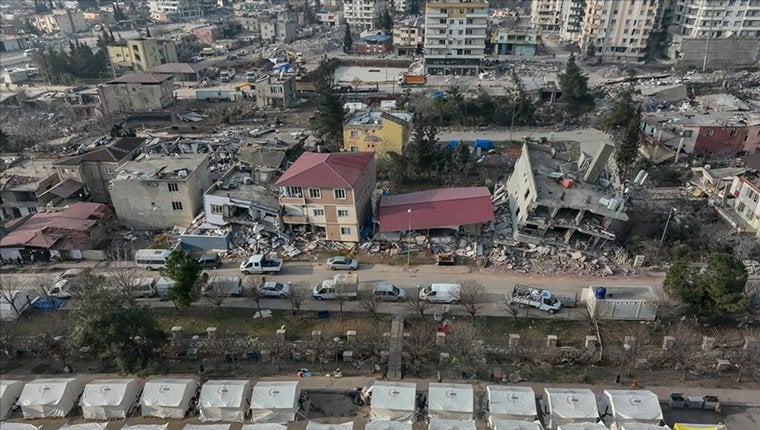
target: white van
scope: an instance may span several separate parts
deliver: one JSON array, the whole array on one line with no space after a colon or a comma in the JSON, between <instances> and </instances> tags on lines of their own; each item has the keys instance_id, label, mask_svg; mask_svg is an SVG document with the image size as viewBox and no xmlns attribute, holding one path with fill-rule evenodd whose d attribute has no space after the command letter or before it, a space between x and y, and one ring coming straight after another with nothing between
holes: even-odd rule
<instances>
[{"instance_id":1,"label":"white van","mask_svg":"<svg viewBox=\"0 0 760 430\"><path fill-rule=\"evenodd\" d=\"M461 288L459 284L448 284L442 283L436 284L434 283L419 290L419 299L432 303L454 303L460 301L460 296Z\"/></svg>"},{"instance_id":2,"label":"white van","mask_svg":"<svg viewBox=\"0 0 760 430\"><path fill-rule=\"evenodd\" d=\"M135 260L137 267L149 270L159 270L165 267L166 260L172 252L164 249L141 249L136 252L135 256Z\"/></svg>"}]
</instances>

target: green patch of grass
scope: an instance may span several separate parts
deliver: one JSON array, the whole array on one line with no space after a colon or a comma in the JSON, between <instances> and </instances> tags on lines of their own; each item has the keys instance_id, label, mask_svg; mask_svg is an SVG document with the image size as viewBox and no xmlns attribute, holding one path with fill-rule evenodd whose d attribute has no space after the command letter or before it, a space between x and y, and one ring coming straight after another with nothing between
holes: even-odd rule
<instances>
[{"instance_id":1,"label":"green patch of grass","mask_svg":"<svg viewBox=\"0 0 760 430\"><path fill-rule=\"evenodd\" d=\"M565 345L571 342L581 342L583 337L592 329L587 322L583 321L551 319L547 318L525 318L519 315L517 319L501 317L480 317L478 323L486 340L496 343L506 342L512 333L518 334L522 337L543 338L550 334L557 335Z\"/></svg>"}]
</instances>

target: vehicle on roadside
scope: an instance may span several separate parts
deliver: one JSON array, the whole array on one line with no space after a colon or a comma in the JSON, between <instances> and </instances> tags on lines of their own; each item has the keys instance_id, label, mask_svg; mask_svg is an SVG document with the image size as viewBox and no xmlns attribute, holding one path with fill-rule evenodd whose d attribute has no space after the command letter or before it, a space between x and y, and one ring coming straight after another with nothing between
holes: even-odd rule
<instances>
[{"instance_id":1,"label":"vehicle on roadside","mask_svg":"<svg viewBox=\"0 0 760 430\"><path fill-rule=\"evenodd\" d=\"M512 293L512 301L528 306L535 307L541 310L547 311L548 313L553 314L561 308L561 302L549 292L550 291L523 285L516 284Z\"/></svg>"},{"instance_id":2,"label":"vehicle on roadside","mask_svg":"<svg viewBox=\"0 0 760 430\"><path fill-rule=\"evenodd\" d=\"M447 303L449 304L456 303L460 300L461 294L461 286L458 284L450 283L434 283L419 290L419 299L432 303Z\"/></svg>"},{"instance_id":3,"label":"vehicle on roadside","mask_svg":"<svg viewBox=\"0 0 760 430\"><path fill-rule=\"evenodd\" d=\"M198 261L202 269L219 269L221 266L221 258L218 254L214 253L205 254L200 257Z\"/></svg>"},{"instance_id":4,"label":"vehicle on roadside","mask_svg":"<svg viewBox=\"0 0 760 430\"><path fill-rule=\"evenodd\" d=\"M373 298L379 301L404 301L407 295L406 290L398 287L392 284L386 283L378 283L373 286L372 294Z\"/></svg>"},{"instance_id":5,"label":"vehicle on roadside","mask_svg":"<svg viewBox=\"0 0 760 430\"><path fill-rule=\"evenodd\" d=\"M50 297L49 299L37 296L32 302L32 307L35 309L47 312L56 310L62 307L65 303L63 299Z\"/></svg>"},{"instance_id":6,"label":"vehicle on roadside","mask_svg":"<svg viewBox=\"0 0 760 430\"><path fill-rule=\"evenodd\" d=\"M327 260L327 267L331 270L357 270L359 267L359 263L354 259L348 257L342 256L335 256L337 257L332 257Z\"/></svg>"},{"instance_id":7,"label":"vehicle on roadside","mask_svg":"<svg viewBox=\"0 0 760 430\"><path fill-rule=\"evenodd\" d=\"M314 299L319 300L344 299L355 299L358 295L358 289L359 283L357 274L336 274L330 279L325 280L316 285L313 290L312 295Z\"/></svg>"},{"instance_id":8,"label":"vehicle on roadside","mask_svg":"<svg viewBox=\"0 0 760 430\"><path fill-rule=\"evenodd\" d=\"M247 55L250 53L246 50L239 50L236 55L237 55L238 57Z\"/></svg>"},{"instance_id":9,"label":"vehicle on roadside","mask_svg":"<svg viewBox=\"0 0 760 430\"><path fill-rule=\"evenodd\" d=\"M255 287L259 293L262 297L281 298L285 298L289 296L290 292L290 284L271 281L267 281L262 285L258 285Z\"/></svg>"},{"instance_id":10,"label":"vehicle on roadside","mask_svg":"<svg viewBox=\"0 0 760 430\"><path fill-rule=\"evenodd\" d=\"M85 269L76 268L72 268L64 271L57 275L56 278L57 281L67 279L72 279L77 277L81 275L85 270Z\"/></svg>"},{"instance_id":11,"label":"vehicle on roadside","mask_svg":"<svg viewBox=\"0 0 760 430\"><path fill-rule=\"evenodd\" d=\"M68 299L72 297L72 295L69 289L70 279L61 279L56 282L48 291L48 295L55 298L60 299Z\"/></svg>"},{"instance_id":12,"label":"vehicle on roadside","mask_svg":"<svg viewBox=\"0 0 760 430\"><path fill-rule=\"evenodd\" d=\"M129 294L133 297L138 298L150 298L156 296L158 292L156 286L156 279L147 277L145 278L140 278L134 279L131 283L130 290Z\"/></svg>"},{"instance_id":13,"label":"vehicle on roadside","mask_svg":"<svg viewBox=\"0 0 760 430\"><path fill-rule=\"evenodd\" d=\"M272 258L268 258L262 254L255 254L248 258L248 259L241 263L240 267L240 271L246 275L255 274L275 274L281 271L283 263L282 259Z\"/></svg>"},{"instance_id":14,"label":"vehicle on roadside","mask_svg":"<svg viewBox=\"0 0 760 430\"><path fill-rule=\"evenodd\" d=\"M214 295L226 297L227 296L241 296L243 291L242 281L240 277L234 276L212 276L202 288L202 294L205 296Z\"/></svg>"},{"instance_id":15,"label":"vehicle on roadside","mask_svg":"<svg viewBox=\"0 0 760 430\"><path fill-rule=\"evenodd\" d=\"M159 270L165 267L166 260L171 255L171 251L164 249L140 249L135 254L135 262L137 267L149 270Z\"/></svg>"}]
</instances>

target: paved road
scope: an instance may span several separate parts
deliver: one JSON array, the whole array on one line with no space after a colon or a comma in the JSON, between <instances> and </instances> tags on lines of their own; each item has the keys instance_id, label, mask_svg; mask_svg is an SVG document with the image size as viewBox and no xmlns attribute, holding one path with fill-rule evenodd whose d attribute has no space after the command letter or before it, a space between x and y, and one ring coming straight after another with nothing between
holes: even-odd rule
<instances>
[{"instance_id":1,"label":"paved road","mask_svg":"<svg viewBox=\"0 0 760 430\"><path fill-rule=\"evenodd\" d=\"M526 128L515 128L511 134L513 140L521 140L524 136L528 135L534 139L539 139L545 137L550 140L559 141L609 142L611 142L609 135L599 130L591 128L587 128L567 131L553 131L550 129ZM476 139L487 139L497 141L501 141L508 140L510 135L510 129L497 129L489 128L488 130L476 131L471 129L461 130L453 130L449 129L439 131L438 136L440 141L445 142L450 140L457 139L472 141Z\"/></svg>"}]
</instances>

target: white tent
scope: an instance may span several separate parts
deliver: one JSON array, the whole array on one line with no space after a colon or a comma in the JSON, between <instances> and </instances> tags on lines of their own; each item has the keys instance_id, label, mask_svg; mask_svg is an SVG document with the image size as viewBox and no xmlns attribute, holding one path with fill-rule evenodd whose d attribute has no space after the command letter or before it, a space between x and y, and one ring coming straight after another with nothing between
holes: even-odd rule
<instances>
[{"instance_id":1,"label":"white tent","mask_svg":"<svg viewBox=\"0 0 760 430\"><path fill-rule=\"evenodd\" d=\"M132 407L136 405L139 399L140 387L136 379L96 379L86 385L80 403L82 407L82 412L85 419L115 419L126 418Z\"/></svg>"},{"instance_id":2,"label":"white tent","mask_svg":"<svg viewBox=\"0 0 760 430\"><path fill-rule=\"evenodd\" d=\"M365 430L412 430L412 422L391 421L387 420L374 420L369 422L365 426Z\"/></svg>"},{"instance_id":3,"label":"white tent","mask_svg":"<svg viewBox=\"0 0 760 430\"><path fill-rule=\"evenodd\" d=\"M27 383L24 387L17 403L21 408L24 417L28 419L35 418L64 417L72 410L76 401L81 394L83 389L81 384L77 378L62 378L60 379L38 379Z\"/></svg>"},{"instance_id":4,"label":"white tent","mask_svg":"<svg viewBox=\"0 0 760 430\"><path fill-rule=\"evenodd\" d=\"M184 418L186 413L190 407L190 402L194 395L197 389L197 385L195 381L191 379L182 379L160 378L151 380L145 384L141 399L141 412L142 416L150 416L162 418Z\"/></svg>"},{"instance_id":5,"label":"white tent","mask_svg":"<svg viewBox=\"0 0 760 430\"><path fill-rule=\"evenodd\" d=\"M353 423L354 422L350 421L346 423L336 424L324 424L313 421L309 421L306 426L305 430L353 430Z\"/></svg>"},{"instance_id":6,"label":"white tent","mask_svg":"<svg viewBox=\"0 0 760 430\"><path fill-rule=\"evenodd\" d=\"M430 383L428 397L428 414L429 418L468 420L473 420L474 406L474 395L472 385L462 384Z\"/></svg>"},{"instance_id":7,"label":"white tent","mask_svg":"<svg viewBox=\"0 0 760 430\"><path fill-rule=\"evenodd\" d=\"M416 383L377 381L372 385L371 410L371 420L414 422L415 418Z\"/></svg>"},{"instance_id":8,"label":"white tent","mask_svg":"<svg viewBox=\"0 0 760 430\"><path fill-rule=\"evenodd\" d=\"M232 424L186 424L182 430L229 430L231 425Z\"/></svg>"},{"instance_id":9,"label":"white tent","mask_svg":"<svg viewBox=\"0 0 760 430\"><path fill-rule=\"evenodd\" d=\"M98 422L96 423L69 424L61 426L58 430L105 430L108 424L107 422Z\"/></svg>"},{"instance_id":10,"label":"white tent","mask_svg":"<svg viewBox=\"0 0 760 430\"><path fill-rule=\"evenodd\" d=\"M543 428L538 421L528 422L530 421L508 420L502 420L498 419L493 421L491 425L494 430L543 430Z\"/></svg>"},{"instance_id":11,"label":"white tent","mask_svg":"<svg viewBox=\"0 0 760 430\"><path fill-rule=\"evenodd\" d=\"M487 386L488 411L488 423L493 427L493 420L508 420L535 421L537 417L536 398L535 393L531 387L516 387L493 385Z\"/></svg>"},{"instance_id":12,"label":"white tent","mask_svg":"<svg viewBox=\"0 0 760 430\"><path fill-rule=\"evenodd\" d=\"M217 380L213 381L208 381L202 386L198 404L199 413L201 421L228 421L243 422L247 413L250 404L251 392L251 385L249 381L245 380Z\"/></svg>"},{"instance_id":13,"label":"white tent","mask_svg":"<svg viewBox=\"0 0 760 430\"><path fill-rule=\"evenodd\" d=\"M660 424L663 420L663 416L659 400L656 394L647 390L605 390L600 402L600 411L605 417L605 422L614 430L619 429L623 424L631 422L654 424Z\"/></svg>"},{"instance_id":14,"label":"white tent","mask_svg":"<svg viewBox=\"0 0 760 430\"><path fill-rule=\"evenodd\" d=\"M620 430L670 430L670 427L666 426L660 426L652 424L638 423L624 423Z\"/></svg>"},{"instance_id":15,"label":"white tent","mask_svg":"<svg viewBox=\"0 0 760 430\"><path fill-rule=\"evenodd\" d=\"M251 403L252 419L253 423L284 423L294 421L299 408L300 389L300 385L298 381L264 381L254 384Z\"/></svg>"},{"instance_id":16,"label":"white tent","mask_svg":"<svg viewBox=\"0 0 760 430\"><path fill-rule=\"evenodd\" d=\"M274 423L259 423L255 424L244 424L240 430L287 430L287 427L285 425Z\"/></svg>"},{"instance_id":17,"label":"white tent","mask_svg":"<svg viewBox=\"0 0 760 430\"><path fill-rule=\"evenodd\" d=\"M582 423L571 423L563 424L558 427L558 430L607 430L607 428L604 424L600 423L593 423L586 422Z\"/></svg>"},{"instance_id":18,"label":"white tent","mask_svg":"<svg viewBox=\"0 0 760 430\"><path fill-rule=\"evenodd\" d=\"M445 419L432 418L429 423L428 430L476 430L476 424L474 420Z\"/></svg>"},{"instance_id":19,"label":"white tent","mask_svg":"<svg viewBox=\"0 0 760 430\"><path fill-rule=\"evenodd\" d=\"M36 426L32 424L28 423L8 422L3 422L1 426L2 430L40 430L40 426Z\"/></svg>"},{"instance_id":20,"label":"white tent","mask_svg":"<svg viewBox=\"0 0 760 430\"><path fill-rule=\"evenodd\" d=\"M0 380L0 420L3 420L7 418L18 399L24 386L24 382L13 380Z\"/></svg>"},{"instance_id":21,"label":"white tent","mask_svg":"<svg viewBox=\"0 0 760 430\"><path fill-rule=\"evenodd\" d=\"M599 417L595 395L588 389L545 388L542 402L545 416L548 416L548 423L547 428L550 430L556 430L559 425L563 424L587 422L596 423Z\"/></svg>"},{"instance_id":22,"label":"white tent","mask_svg":"<svg viewBox=\"0 0 760 430\"><path fill-rule=\"evenodd\" d=\"M137 424L135 425L125 425L119 430L167 430L168 424Z\"/></svg>"}]
</instances>

